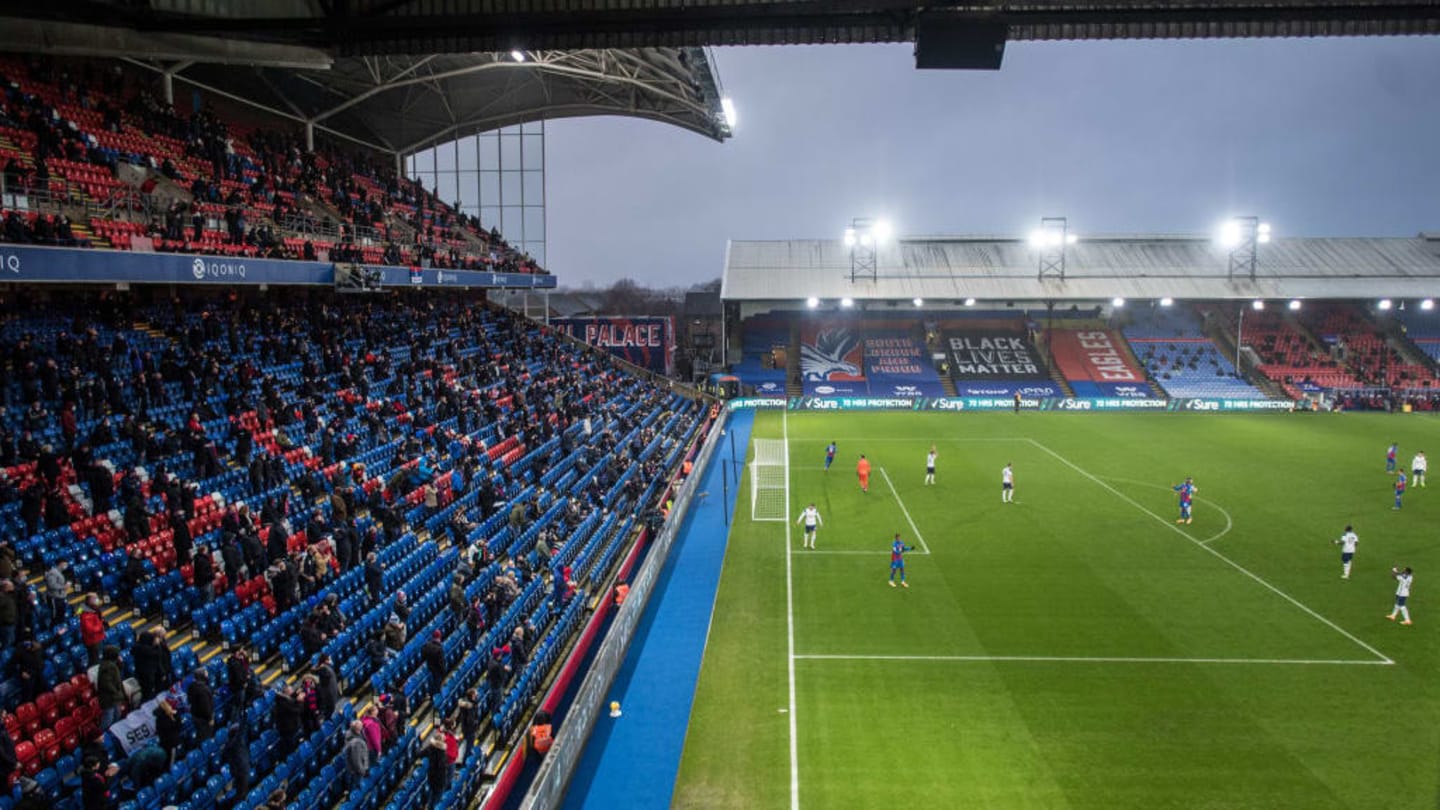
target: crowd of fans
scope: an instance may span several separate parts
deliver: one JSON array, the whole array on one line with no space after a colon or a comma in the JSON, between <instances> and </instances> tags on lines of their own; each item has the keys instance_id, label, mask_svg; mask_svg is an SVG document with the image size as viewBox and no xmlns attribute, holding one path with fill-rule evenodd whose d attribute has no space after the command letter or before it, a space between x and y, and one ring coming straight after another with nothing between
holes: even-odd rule
<instances>
[{"instance_id":1,"label":"crowd of fans","mask_svg":"<svg viewBox=\"0 0 1440 810\"><path fill-rule=\"evenodd\" d=\"M701 416L699 405L623 373L604 356L582 355L532 324L472 302L423 296L346 299L317 293L255 307L241 300L178 300L142 306L130 299L12 300L0 310L0 655L12 677L0 689L9 716L0 729L0 771L40 806L107 807L128 796L170 803L212 754L226 777L209 795L220 806L330 806L383 772L404 774L435 803L444 794L487 729L507 730L500 704L528 681L520 675L560 629L559 617L604 573L587 558L589 526L645 511L674 469ZM132 633L114 605L154 621L144 607L157 587L200 611L245 592L264 595L261 628L206 666L189 643L156 623ZM100 716L68 762L63 746L14 739L35 731L15 718L76 678L93 692ZM299 668L265 685L260 641L268 626L299 651ZM152 733L125 753L106 729L153 710ZM76 637L84 651L70 664L41 653L41 641ZM281 762L311 763L312 785L289 784L273 773ZM430 701L435 731L421 742L411 728L415 709ZM346 698L394 670L373 701L357 710ZM401 554L430 561L434 582L401 567ZM42 776L79 779L78 790Z\"/></svg>"},{"instance_id":2,"label":"crowd of fans","mask_svg":"<svg viewBox=\"0 0 1440 810\"><path fill-rule=\"evenodd\" d=\"M436 198L418 182L397 175L392 161L319 143L310 151L298 133L234 127L210 105L183 115L117 66L83 62L63 66L41 56L0 62L0 134L12 134L26 154L5 155L3 178L7 191L49 190L56 161L88 165L112 174L120 163L142 166L188 190L190 199L163 205L142 226L160 250L222 253L222 246L243 250L245 255L311 260L324 251L337 261L361 260L507 272L543 272L531 259L508 244L496 230ZM12 226L9 213L3 235L4 241L84 245L21 218ZM328 203L340 217L336 219L313 206ZM112 140L127 135L145 137L143 142ZM152 193L156 182L151 178L138 190Z\"/></svg>"}]
</instances>

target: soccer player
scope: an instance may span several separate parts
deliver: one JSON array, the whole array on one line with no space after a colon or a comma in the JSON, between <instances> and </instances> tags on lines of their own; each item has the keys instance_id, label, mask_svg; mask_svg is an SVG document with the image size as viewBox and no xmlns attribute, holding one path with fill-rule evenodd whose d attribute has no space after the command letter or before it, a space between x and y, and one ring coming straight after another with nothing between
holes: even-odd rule
<instances>
[{"instance_id":1,"label":"soccer player","mask_svg":"<svg viewBox=\"0 0 1440 810\"><path fill-rule=\"evenodd\" d=\"M868 493L871 465L865 455L861 454L857 463L857 474L860 486L863 492Z\"/></svg>"},{"instance_id":2,"label":"soccer player","mask_svg":"<svg viewBox=\"0 0 1440 810\"><path fill-rule=\"evenodd\" d=\"M824 467L827 473L834 460L837 450L836 442L832 440L825 449L825 458Z\"/></svg>"},{"instance_id":3,"label":"soccer player","mask_svg":"<svg viewBox=\"0 0 1440 810\"><path fill-rule=\"evenodd\" d=\"M927 454L926 461L926 466L925 485L933 485L935 477L935 470L937 455L936 447L932 443L932 446Z\"/></svg>"},{"instance_id":4,"label":"soccer player","mask_svg":"<svg viewBox=\"0 0 1440 810\"><path fill-rule=\"evenodd\" d=\"M898 570L901 587L908 588L906 577L904 558L904 553L913 550L912 546L904 544L899 533L895 533L891 551L892 555L889 585L895 587L895 577Z\"/></svg>"},{"instance_id":5,"label":"soccer player","mask_svg":"<svg viewBox=\"0 0 1440 810\"><path fill-rule=\"evenodd\" d=\"M1014 485L1012 464L1008 461L1002 470L1002 503L1013 503Z\"/></svg>"},{"instance_id":6,"label":"soccer player","mask_svg":"<svg viewBox=\"0 0 1440 810\"><path fill-rule=\"evenodd\" d=\"M1342 579L1349 579L1353 557L1358 543L1358 536L1354 533L1352 525L1347 525L1341 537L1332 542L1342 547Z\"/></svg>"},{"instance_id":7,"label":"soccer player","mask_svg":"<svg viewBox=\"0 0 1440 810\"><path fill-rule=\"evenodd\" d=\"M1193 496L1199 489L1194 486L1192 477L1187 477L1183 483L1173 486L1173 490L1179 493L1179 511L1180 515L1176 522L1187 524L1192 523L1192 514Z\"/></svg>"},{"instance_id":8,"label":"soccer player","mask_svg":"<svg viewBox=\"0 0 1440 810\"><path fill-rule=\"evenodd\" d=\"M802 513L796 524L804 522L804 531L802 547L814 549L818 526L824 523L813 501Z\"/></svg>"},{"instance_id":9,"label":"soccer player","mask_svg":"<svg viewBox=\"0 0 1440 810\"><path fill-rule=\"evenodd\" d=\"M1394 505L1391 511L1402 509L1402 499L1407 487L1407 476L1402 472L1398 472L1397 477L1394 483Z\"/></svg>"},{"instance_id":10,"label":"soccer player","mask_svg":"<svg viewBox=\"0 0 1440 810\"><path fill-rule=\"evenodd\" d=\"M1428 462L1423 451L1417 451L1412 461L1412 480L1417 487L1426 487L1425 479L1428 466Z\"/></svg>"},{"instance_id":11,"label":"soccer player","mask_svg":"<svg viewBox=\"0 0 1440 810\"><path fill-rule=\"evenodd\" d=\"M1406 625L1412 624L1407 605L1408 598L1413 580L1413 573L1410 567L1402 569L1395 567L1392 571L1392 575L1397 581L1394 609L1386 616L1389 620L1394 621L1398 614L1402 619L1401 624Z\"/></svg>"},{"instance_id":12,"label":"soccer player","mask_svg":"<svg viewBox=\"0 0 1440 810\"><path fill-rule=\"evenodd\" d=\"M1398 443L1392 443L1387 450L1386 457L1386 473L1394 473L1396 470L1396 463L1398 451Z\"/></svg>"}]
</instances>

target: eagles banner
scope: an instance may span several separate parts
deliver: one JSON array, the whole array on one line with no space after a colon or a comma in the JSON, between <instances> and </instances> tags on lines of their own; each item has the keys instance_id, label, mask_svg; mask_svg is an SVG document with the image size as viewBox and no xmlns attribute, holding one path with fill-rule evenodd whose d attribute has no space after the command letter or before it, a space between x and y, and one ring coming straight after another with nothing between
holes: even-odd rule
<instances>
[{"instance_id":1,"label":"eagles banner","mask_svg":"<svg viewBox=\"0 0 1440 810\"><path fill-rule=\"evenodd\" d=\"M550 325L591 346L603 349L622 359L660 374L669 374L673 352L673 326L671 317L644 316L640 317L614 317L603 316L590 318L551 318Z\"/></svg>"},{"instance_id":2,"label":"eagles banner","mask_svg":"<svg viewBox=\"0 0 1440 810\"><path fill-rule=\"evenodd\" d=\"M827 396L853 394L866 394L868 390L863 370L863 355L860 332L856 324L822 323L807 323L802 330L800 367L805 394Z\"/></svg>"}]
</instances>

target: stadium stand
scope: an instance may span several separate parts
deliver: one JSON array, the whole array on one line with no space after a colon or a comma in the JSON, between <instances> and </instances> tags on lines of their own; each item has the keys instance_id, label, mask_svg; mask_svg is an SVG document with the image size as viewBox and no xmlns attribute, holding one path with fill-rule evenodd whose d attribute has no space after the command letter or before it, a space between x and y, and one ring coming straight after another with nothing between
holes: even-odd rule
<instances>
[{"instance_id":1,"label":"stadium stand","mask_svg":"<svg viewBox=\"0 0 1440 810\"><path fill-rule=\"evenodd\" d=\"M1413 309L1407 312L1401 311L1396 316L1403 328L1405 336L1421 351L1433 361L1440 363L1440 319L1431 311Z\"/></svg>"},{"instance_id":2,"label":"stadium stand","mask_svg":"<svg viewBox=\"0 0 1440 810\"><path fill-rule=\"evenodd\" d=\"M1171 397L1264 398L1264 394L1237 374L1233 362L1222 353L1204 333L1203 322L1194 310L1182 305L1152 309L1124 326L1123 334L1152 380Z\"/></svg>"},{"instance_id":3,"label":"stadium stand","mask_svg":"<svg viewBox=\"0 0 1440 810\"><path fill-rule=\"evenodd\" d=\"M1061 386L1036 345L1037 324L1023 313L997 311L972 313L950 313L936 318L930 331L938 336L945 350L949 375L953 378L957 396L1008 397L1018 394L1028 397L1062 396L1068 394Z\"/></svg>"},{"instance_id":4,"label":"stadium stand","mask_svg":"<svg viewBox=\"0 0 1440 810\"><path fill-rule=\"evenodd\" d=\"M786 393L786 370L790 340L790 322L780 317L767 317L761 316L748 319L743 323L742 338L742 359L732 368L732 373L739 377L744 385L753 386L759 394L772 396Z\"/></svg>"},{"instance_id":5,"label":"stadium stand","mask_svg":"<svg viewBox=\"0 0 1440 810\"><path fill-rule=\"evenodd\" d=\"M1389 343L1379 329L1350 304L1335 303L1311 308L1306 314L1306 321L1314 333L1329 347L1331 355L1351 369L1359 380L1368 386L1398 389L1431 388L1436 384L1435 372L1424 364L1407 361Z\"/></svg>"},{"instance_id":6,"label":"stadium stand","mask_svg":"<svg viewBox=\"0 0 1440 810\"><path fill-rule=\"evenodd\" d=\"M1363 384L1339 362L1330 357L1314 344L1294 322L1276 311L1247 311L1244 316L1242 339L1244 345L1252 349L1260 361L1257 370L1266 377L1276 382L1292 398L1300 398L1307 394L1322 390L1363 388ZM1199 305L1202 317L1218 318L1220 323L1235 324L1240 319L1234 306L1218 305Z\"/></svg>"},{"instance_id":7,"label":"stadium stand","mask_svg":"<svg viewBox=\"0 0 1440 810\"><path fill-rule=\"evenodd\" d=\"M184 114L158 101L141 82L111 63L63 62L28 55L1 59L0 162L4 164L0 241L40 244L395 265L537 273L543 270L473 218L460 213L415 182L398 177L386 161L319 145L311 153L297 136L228 121L210 106Z\"/></svg>"},{"instance_id":8,"label":"stadium stand","mask_svg":"<svg viewBox=\"0 0 1440 810\"><path fill-rule=\"evenodd\" d=\"M1082 397L1148 397L1153 395L1144 371L1140 367L1125 341L1114 331L1098 327L1048 329L1046 338L1055 363L1076 395Z\"/></svg>"},{"instance_id":9,"label":"stadium stand","mask_svg":"<svg viewBox=\"0 0 1440 810\"><path fill-rule=\"evenodd\" d=\"M702 430L703 407L529 322L461 297L293 295L259 308L241 300L189 297L143 306L116 296L88 297L78 293L40 305L23 293L7 302L0 331L3 402L0 436L0 660L13 674L0 683L3 731L14 743L17 765L7 777L61 810L80 807L82 791L108 790L112 807L260 808L278 790L292 809L451 806L484 790L490 752L509 741L637 529L657 519L669 482Z\"/></svg>"}]
</instances>

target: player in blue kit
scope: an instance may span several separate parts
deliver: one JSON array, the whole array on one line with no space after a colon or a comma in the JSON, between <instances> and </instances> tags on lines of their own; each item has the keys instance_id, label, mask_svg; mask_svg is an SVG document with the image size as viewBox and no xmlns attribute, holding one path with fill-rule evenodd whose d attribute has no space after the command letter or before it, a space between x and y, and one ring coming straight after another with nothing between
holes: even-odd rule
<instances>
[{"instance_id":1,"label":"player in blue kit","mask_svg":"<svg viewBox=\"0 0 1440 810\"><path fill-rule=\"evenodd\" d=\"M825 450L826 454L825 461L825 470L827 473L834 460L837 450L837 444L832 440L827 446Z\"/></svg>"},{"instance_id":2,"label":"player in blue kit","mask_svg":"<svg viewBox=\"0 0 1440 810\"><path fill-rule=\"evenodd\" d=\"M889 585L895 587L895 577L898 570L901 587L908 588L906 577L904 558L904 553L913 550L912 546L905 545L901 539L900 534L896 532L892 546L892 555Z\"/></svg>"},{"instance_id":3,"label":"player in blue kit","mask_svg":"<svg viewBox=\"0 0 1440 810\"><path fill-rule=\"evenodd\" d=\"M1395 473L1397 466L1398 443L1392 443L1387 450L1386 457L1386 473Z\"/></svg>"},{"instance_id":4,"label":"player in blue kit","mask_svg":"<svg viewBox=\"0 0 1440 810\"><path fill-rule=\"evenodd\" d=\"M1394 483L1394 505L1391 510L1400 510L1402 507L1402 499L1407 487L1407 478L1404 472L1399 472Z\"/></svg>"},{"instance_id":5,"label":"player in blue kit","mask_svg":"<svg viewBox=\"0 0 1440 810\"><path fill-rule=\"evenodd\" d=\"M1183 483L1171 487L1174 491L1179 493L1179 508L1180 516L1176 523L1190 524L1192 520L1193 495L1199 490L1194 486L1192 477L1187 477Z\"/></svg>"}]
</instances>

